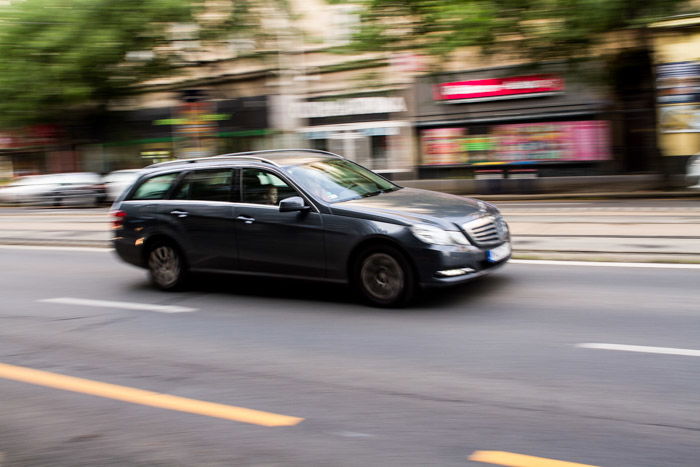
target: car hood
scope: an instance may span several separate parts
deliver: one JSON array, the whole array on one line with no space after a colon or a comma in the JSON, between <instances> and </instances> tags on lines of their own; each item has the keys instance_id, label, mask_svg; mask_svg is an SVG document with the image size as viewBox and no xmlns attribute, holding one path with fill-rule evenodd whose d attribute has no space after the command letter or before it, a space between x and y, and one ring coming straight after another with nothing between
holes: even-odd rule
<instances>
[{"instance_id":1,"label":"car hood","mask_svg":"<svg viewBox=\"0 0 700 467\"><path fill-rule=\"evenodd\" d=\"M433 224L445 229L454 229L454 224L459 224L493 209L490 205L474 199L426 190L410 188L403 188L396 191L384 193L374 196L336 203L331 206L332 212L336 214L367 218L375 220L390 221L407 225L419 223Z\"/></svg>"}]
</instances>

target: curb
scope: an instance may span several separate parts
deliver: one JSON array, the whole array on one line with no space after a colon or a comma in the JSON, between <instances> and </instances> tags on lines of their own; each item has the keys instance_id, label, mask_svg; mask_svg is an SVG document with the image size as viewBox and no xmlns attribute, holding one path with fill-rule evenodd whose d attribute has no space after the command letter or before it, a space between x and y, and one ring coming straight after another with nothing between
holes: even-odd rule
<instances>
[{"instance_id":1,"label":"curb","mask_svg":"<svg viewBox=\"0 0 700 467\"><path fill-rule=\"evenodd\" d=\"M696 255L680 253L674 254L660 254L641 252L592 252L548 251L513 250L512 259L529 260L549 260L572 261L603 262L652 263L679 264L700 264L700 255ZM111 242L82 240L47 240L1 239L0 246L54 247L97 248L108 250L113 250Z\"/></svg>"}]
</instances>

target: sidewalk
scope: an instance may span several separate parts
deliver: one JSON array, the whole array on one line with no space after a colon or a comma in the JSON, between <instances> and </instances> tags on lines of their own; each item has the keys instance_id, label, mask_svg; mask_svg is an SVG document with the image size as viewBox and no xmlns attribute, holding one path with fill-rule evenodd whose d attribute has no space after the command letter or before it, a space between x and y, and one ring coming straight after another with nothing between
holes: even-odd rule
<instances>
[{"instance_id":1,"label":"sidewalk","mask_svg":"<svg viewBox=\"0 0 700 467\"><path fill-rule=\"evenodd\" d=\"M700 263L700 195L693 201L681 207L662 207L626 206L622 202L614 206L577 207L576 203L557 204L539 201L523 204L505 203L503 197L496 200L503 203L501 210L509 223L513 239L514 258L529 259L561 259L572 260ZM92 247L109 248L111 238L108 209L64 210L21 210L0 208L0 244ZM573 199L567 195L545 199ZM507 200L522 201L521 197L508 196ZM655 197L666 197L666 193L654 192ZM587 200L590 194L576 199Z\"/></svg>"}]
</instances>

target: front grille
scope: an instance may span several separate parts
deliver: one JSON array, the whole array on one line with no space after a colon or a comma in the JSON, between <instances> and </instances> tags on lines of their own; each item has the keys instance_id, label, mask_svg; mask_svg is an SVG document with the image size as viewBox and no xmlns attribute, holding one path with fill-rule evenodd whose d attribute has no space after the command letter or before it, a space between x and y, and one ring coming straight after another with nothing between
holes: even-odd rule
<instances>
[{"instance_id":1,"label":"front grille","mask_svg":"<svg viewBox=\"0 0 700 467\"><path fill-rule=\"evenodd\" d=\"M466 223L461 226L477 246L486 246L500 243L504 237L504 232L500 222L493 216L484 216Z\"/></svg>"}]
</instances>

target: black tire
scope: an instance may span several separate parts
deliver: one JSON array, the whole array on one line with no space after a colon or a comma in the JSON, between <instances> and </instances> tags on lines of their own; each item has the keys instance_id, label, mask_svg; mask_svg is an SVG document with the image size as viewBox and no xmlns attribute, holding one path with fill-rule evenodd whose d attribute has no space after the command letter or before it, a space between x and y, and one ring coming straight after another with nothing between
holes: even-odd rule
<instances>
[{"instance_id":1,"label":"black tire","mask_svg":"<svg viewBox=\"0 0 700 467\"><path fill-rule=\"evenodd\" d=\"M171 291L180 290L184 285L186 281L188 273L185 259L180 250L174 243L166 241L159 241L149 247L146 259L146 264L149 271L149 276L152 284L159 289L166 291Z\"/></svg>"},{"instance_id":2,"label":"black tire","mask_svg":"<svg viewBox=\"0 0 700 467\"><path fill-rule=\"evenodd\" d=\"M383 307L402 307L409 304L415 293L416 288L414 271L406 257L401 251L394 247L381 245L364 250L359 256L354 266L352 279L355 289L366 302L374 306Z\"/></svg>"}]
</instances>

